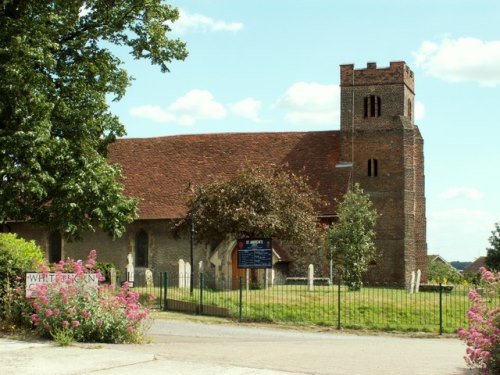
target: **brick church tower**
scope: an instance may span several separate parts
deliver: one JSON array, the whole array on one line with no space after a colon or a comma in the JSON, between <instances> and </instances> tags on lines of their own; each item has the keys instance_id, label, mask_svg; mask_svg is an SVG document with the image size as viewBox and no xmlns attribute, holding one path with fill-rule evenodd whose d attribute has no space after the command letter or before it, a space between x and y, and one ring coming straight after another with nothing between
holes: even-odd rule
<instances>
[{"instance_id":1,"label":"brick church tower","mask_svg":"<svg viewBox=\"0 0 500 375\"><path fill-rule=\"evenodd\" d=\"M380 256L371 266L366 276L367 283L374 280L409 285L412 271L422 270L422 282L427 280L427 258L424 177L423 139L414 121L414 74L404 62L391 62L389 68L377 68L376 63L368 63L366 69L354 69L354 65L341 65L341 135L342 139L341 160L347 165L351 165L351 183L358 183L371 198L379 214L376 243Z\"/></svg>"}]
</instances>

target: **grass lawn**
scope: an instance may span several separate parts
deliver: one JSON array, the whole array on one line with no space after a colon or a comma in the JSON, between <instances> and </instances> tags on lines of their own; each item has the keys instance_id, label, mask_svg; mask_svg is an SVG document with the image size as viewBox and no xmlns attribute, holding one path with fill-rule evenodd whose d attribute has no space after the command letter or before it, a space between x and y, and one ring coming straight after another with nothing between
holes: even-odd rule
<instances>
[{"instance_id":1,"label":"grass lawn","mask_svg":"<svg viewBox=\"0 0 500 375\"><path fill-rule=\"evenodd\" d=\"M243 290L241 294L241 319L245 321L311 324L337 327L339 319L339 296L340 298L340 326L345 328L425 332L439 332L440 316L440 300L438 292L423 292L412 294L403 289L363 287L360 291L350 291L342 286L339 293L338 286L315 286L313 291L308 291L306 286L278 285L268 289L252 290ZM217 291L195 288L191 296L189 289L169 287L167 291L167 298L200 304L216 306L227 308L233 318L240 318L240 290ZM450 293L443 293L441 302L443 333L455 333L459 327L467 326L466 313L469 307L467 287L456 286ZM136 288L138 292L154 294L159 299L161 295L160 288ZM493 305L499 301L491 301Z\"/></svg>"}]
</instances>

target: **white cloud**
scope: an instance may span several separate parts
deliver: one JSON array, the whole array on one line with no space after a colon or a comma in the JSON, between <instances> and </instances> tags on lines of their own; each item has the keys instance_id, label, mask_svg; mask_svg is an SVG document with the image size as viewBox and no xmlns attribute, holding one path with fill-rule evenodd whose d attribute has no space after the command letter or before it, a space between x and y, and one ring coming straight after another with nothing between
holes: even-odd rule
<instances>
[{"instance_id":1,"label":"white cloud","mask_svg":"<svg viewBox=\"0 0 500 375\"><path fill-rule=\"evenodd\" d=\"M182 34L189 31L200 32L208 32L227 31L236 32L243 29L243 23L239 22L228 22L223 20L219 20L200 14L196 14L190 13L183 9L179 9L179 13L180 17L176 22L170 25L173 31Z\"/></svg>"},{"instance_id":2,"label":"white cloud","mask_svg":"<svg viewBox=\"0 0 500 375\"><path fill-rule=\"evenodd\" d=\"M263 122L259 115L259 111L261 110L262 104L261 102L253 98L249 97L237 102L230 105L231 112L236 115L245 118L254 122Z\"/></svg>"},{"instance_id":3,"label":"white cloud","mask_svg":"<svg viewBox=\"0 0 500 375\"><path fill-rule=\"evenodd\" d=\"M276 102L277 107L281 108L287 111L285 117L286 121L295 124L301 123L318 124L339 124L340 90L338 85L325 85L317 83L297 82L290 87L280 99Z\"/></svg>"},{"instance_id":4,"label":"white cloud","mask_svg":"<svg viewBox=\"0 0 500 375\"><path fill-rule=\"evenodd\" d=\"M205 90L192 90L183 96L178 98L166 108L162 108L158 106L145 105L131 108L129 112L132 116L141 117L157 122L164 123L175 122L184 125L192 125L200 120L216 120L224 118L227 114L225 107L216 101L211 93Z\"/></svg>"},{"instance_id":5,"label":"white cloud","mask_svg":"<svg viewBox=\"0 0 500 375\"><path fill-rule=\"evenodd\" d=\"M415 101L415 120L418 121L424 118L425 116L425 108L424 103L423 103L419 101Z\"/></svg>"},{"instance_id":6,"label":"white cloud","mask_svg":"<svg viewBox=\"0 0 500 375\"><path fill-rule=\"evenodd\" d=\"M171 122L175 121L175 116L158 106L144 105L145 106L134 107L130 109L129 113L133 116L138 117L145 118L152 121L162 123L167 122Z\"/></svg>"},{"instance_id":7,"label":"white cloud","mask_svg":"<svg viewBox=\"0 0 500 375\"><path fill-rule=\"evenodd\" d=\"M482 86L495 86L500 84L500 40L496 41L485 41L475 38L468 37L466 38L451 39L445 38L439 44L428 41L424 41L421 45L418 51L413 53L416 66L420 67L433 76L451 82L461 82L470 81L479 83Z\"/></svg>"},{"instance_id":8,"label":"white cloud","mask_svg":"<svg viewBox=\"0 0 500 375\"><path fill-rule=\"evenodd\" d=\"M483 198L483 193L475 188L465 187L451 187L447 189L447 190L440 194L440 197L444 199L449 199L464 198L472 200L479 200Z\"/></svg>"}]
</instances>

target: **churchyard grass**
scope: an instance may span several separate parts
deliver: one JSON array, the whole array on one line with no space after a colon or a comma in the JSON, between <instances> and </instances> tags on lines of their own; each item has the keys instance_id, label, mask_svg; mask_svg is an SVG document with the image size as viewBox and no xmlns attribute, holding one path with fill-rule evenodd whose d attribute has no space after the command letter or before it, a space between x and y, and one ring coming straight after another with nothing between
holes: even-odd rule
<instances>
[{"instance_id":1,"label":"churchyard grass","mask_svg":"<svg viewBox=\"0 0 500 375\"><path fill-rule=\"evenodd\" d=\"M227 309L228 315L243 321L254 321L320 325L346 328L422 332L440 332L440 320L443 333L456 333L458 328L467 326L466 313L470 305L467 296L470 286L454 286L452 290L441 294L441 303L439 291L410 293L406 289L386 287L364 287L358 291L350 291L347 287L334 285L328 286L315 286L311 292L306 285L278 285L265 289L242 289L240 296L240 290L219 290L195 287L191 295L189 288L178 288L178 282L168 285L166 297L170 300L190 302L197 307L196 313L206 313L199 306L216 306ZM162 288L137 288L140 292L153 294L157 297L158 307L163 308ZM492 304L499 303L492 300ZM442 310L440 319L440 305Z\"/></svg>"}]
</instances>

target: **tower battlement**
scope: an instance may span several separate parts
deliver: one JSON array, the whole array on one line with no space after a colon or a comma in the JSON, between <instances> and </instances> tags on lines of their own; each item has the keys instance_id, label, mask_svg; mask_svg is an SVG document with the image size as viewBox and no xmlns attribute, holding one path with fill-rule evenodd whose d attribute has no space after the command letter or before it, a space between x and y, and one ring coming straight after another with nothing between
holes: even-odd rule
<instances>
[{"instance_id":1,"label":"tower battlement","mask_svg":"<svg viewBox=\"0 0 500 375\"><path fill-rule=\"evenodd\" d=\"M357 86L384 85L391 84L399 84L404 83L414 94L414 76L412 71L404 61L396 61L390 62L390 66L385 68L377 68L377 64L374 62L368 62L366 68L360 69L354 69L354 64L348 64L340 65L340 74L341 78L340 83L340 87Z\"/></svg>"}]
</instances>

